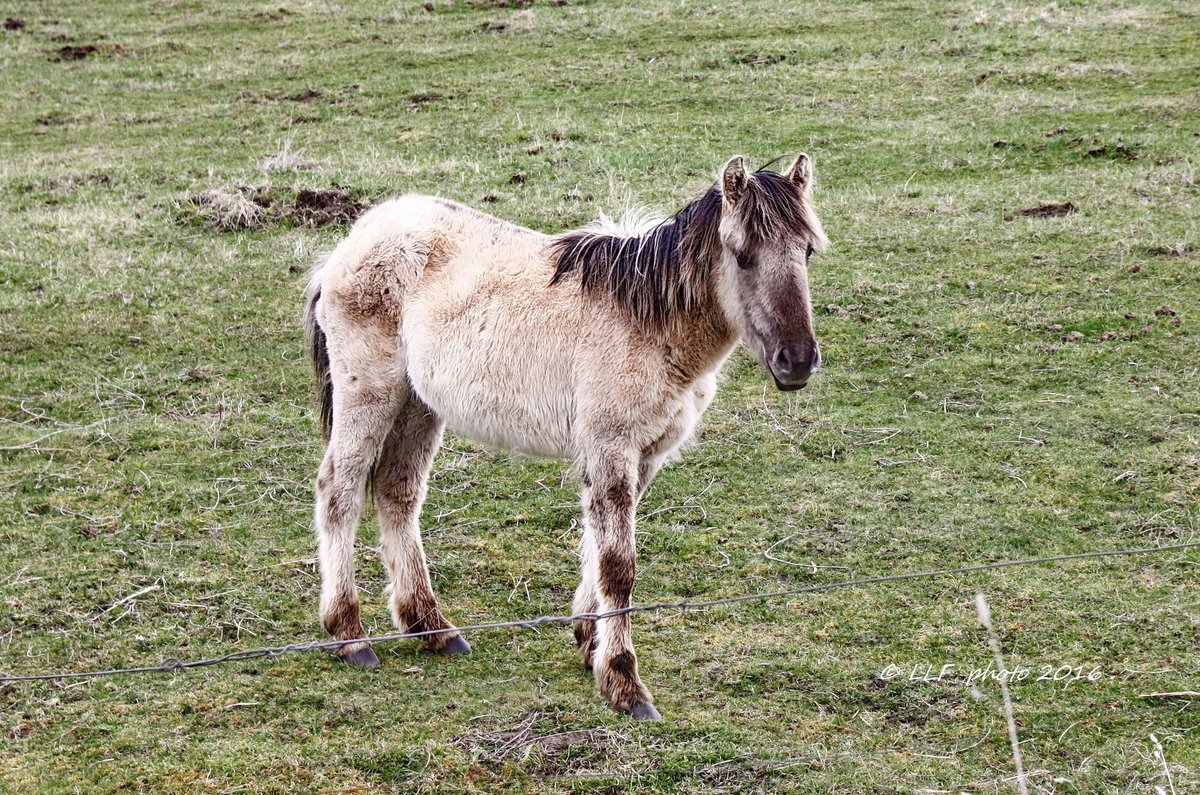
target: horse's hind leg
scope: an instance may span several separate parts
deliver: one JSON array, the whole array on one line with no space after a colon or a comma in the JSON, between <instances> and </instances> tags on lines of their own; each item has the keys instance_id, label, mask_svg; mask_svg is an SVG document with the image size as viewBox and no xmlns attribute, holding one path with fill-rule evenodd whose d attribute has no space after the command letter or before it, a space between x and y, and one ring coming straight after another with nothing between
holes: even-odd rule
<instances>
[{"instance_id":1,"label":"horse's hind leg","mask_svg":"<svg viewBox=\"0 0 1200 795\"><path fill-rule=\"evenodd\" d=\"M413 396L399 411L394 425L384 445L375 475L375 493L380 525L380 553L389 578L389 603L394 622L403 632L420 632L454 628L442 615L433 592L419 529L419 515L426 495L429 470L442 435L443 423L432 411ZM453 631L424 636L423 648L447 654L467 652L471 647L459 633Z\"/></svg>"},{"instance_id":2,"label":"horse's hind leg","mask_svg":"<svg viewBox=\"0 0 1200 795\"><path fill-rule=\"evenodd\" d=\"M582 577L575 593L571 614L576 615L598 612L598 598L596 593L597 555L595 540L585 527L580 549ZM583 620L574 622L574 636L582 665L590 671L593 667L593 661L596 644L596 622Z\"/></svg>"},{"instance_id":3,"label":"horse's hind leg","mask_svg":"<svg viewBox=\"0 0 1200 795\"><path fill-rule=\"evenodd\" d=\"M355 537L363 506L368 475L395 415L394 397L388 393L374 395L349 387L341 389L335 402L332 432L318 475L316 491L316 523L319 541L319 559L322 579L320 613L323 626L337 641L366 637L361 621L359 601L355 585ZM353 664L372 666L380 664L378 658L367 643L350 643L337 648L335 654Z\"/></svg>"}]
</instances>

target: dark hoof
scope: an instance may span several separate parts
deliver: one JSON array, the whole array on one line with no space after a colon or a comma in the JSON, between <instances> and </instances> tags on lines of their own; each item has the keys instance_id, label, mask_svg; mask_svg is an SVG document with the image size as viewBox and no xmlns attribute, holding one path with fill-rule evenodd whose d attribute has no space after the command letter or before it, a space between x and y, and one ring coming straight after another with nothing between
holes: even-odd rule
<instances>
[{"instance_id":1,"label":"dark hoof","mask_svg":"<svg viewBox=\"0 0 1200 795\"><path fill-rule=\"evenodd\" d=\"M461 634L457 635L437 652L443 655L454 655L467 653L471 651L471 646Z\"/></svg>"},{"instance_id":2,"label":"dark hoof","mask_svg":"<svg viewBox=\"0 0 1200 795\"><path fill-rule=\"evenodd\" d=\"M372 668L380 666L380 660L368 644L366 647L345 654L342 658L345 662L353 665Z\"/></svg>"},{"instance_id":3,"label":"dark hoof","mask_svg":"<svg viewBox=\"0 0 1200 795\"><path fill-rule=\"evenodd\" d=\"M662 717L652 703L648 702L636 702L626 713L636 720L654 722L661 721Z\"/></svg>"}]
</instances>

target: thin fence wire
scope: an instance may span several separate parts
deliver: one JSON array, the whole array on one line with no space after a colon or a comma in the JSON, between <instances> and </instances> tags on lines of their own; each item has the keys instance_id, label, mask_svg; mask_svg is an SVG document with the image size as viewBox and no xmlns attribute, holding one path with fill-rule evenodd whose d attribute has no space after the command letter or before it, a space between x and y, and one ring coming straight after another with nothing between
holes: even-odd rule
<instances>
[{"instance_id":1,"label":"thin fence wire","mask_svg":"<svg viewBox=\"0 0 1200 795\"><path fill-rule=\"evenodd\" d=\"M546 624L566 624L578 621L592 621L637 613L698 609L776 599L852 587L965 574L1058 562L1143 555L1185 550L1200 547L1200 541L1155 547L1099 551L988 563L947 569L902 573L828 582L791 589L734 596L693 602L681 601L637 605L600 613L584 613L562 616L547 615L531 619L465 625L454 628L460 633L509 628L534 628ZM125 668L15 676L0 676L0 683L26 682L92 678L145 673L166 673L262 658L276 658L286 654L324 650L335 650L346 645L366 642L376 644L447 633L446 628L414 632L405 632L342 640L333 640L240 650L216 657L186 661L167 659L158 665Z\"/></svg>"}]
</instances>

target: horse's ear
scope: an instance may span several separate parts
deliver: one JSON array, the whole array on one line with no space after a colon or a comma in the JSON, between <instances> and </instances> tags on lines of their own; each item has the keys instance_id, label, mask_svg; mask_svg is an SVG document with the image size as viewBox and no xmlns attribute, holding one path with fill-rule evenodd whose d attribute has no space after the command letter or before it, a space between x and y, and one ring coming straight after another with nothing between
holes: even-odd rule
<instances>
[{"instance_id":1,"label":"horse's ear","mask_svg":"<svg viewBox=\"0 0 1200 795\"><path fill-rule=\"evenodd\" d=\"M725 202L731 205L735 204L745 191L749 178L745 168L743 155L738 155L731 158L721 169L719 183L722 196Z\"/></svg>"},{"instance_id":2,"label":"horse's ear","mask_svg":"<svg viewBox=\"0 0 1200 795\"><path fill-rule=\"evenodd\" d=\"M789 168L784 172L784 176L791 182L797 186L806 197L811 193L814 175L814 167L811 159L806 153L800 153Z\"/></svg>"}]
</instances>

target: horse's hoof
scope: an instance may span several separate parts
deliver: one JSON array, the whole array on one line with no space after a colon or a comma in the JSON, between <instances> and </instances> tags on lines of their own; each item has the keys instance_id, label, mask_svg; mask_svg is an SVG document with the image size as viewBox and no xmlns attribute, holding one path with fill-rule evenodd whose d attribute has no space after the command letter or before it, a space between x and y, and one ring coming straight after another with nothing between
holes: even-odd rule
<instances>
[{"instance_id":1,"label":"horse's hoof","mask_svg":"<svg viewBox=\"0 0 1200 795\"><path fill-rule=\"evenodd\" d=\"M443 655L454 655L467 653L471 651L471 646L461 634L457 635L437 652Z\"/></svg>"},{"instance_id":2,"label":"horse's hoof","mask_svg":"<svg viewBox=\"0 0 1200 795\"><path fill-rule=\"evenodd\" d=\"M635 702L626 713L636 720L654 722L663 720L660 714L651 702Z\"/></svg>"},{"instance_id":3,"label":"horse's hoof","mask_svg":"<svg viewBox=\"0 0 1200 795\"><path fill-rule=\"evenodd\" d=\"M345 654L342 658L347 663L358 666L371 668L380 666L380 660L370 646L367 645L362 648Z\"/></svg>"}]
</instances>

